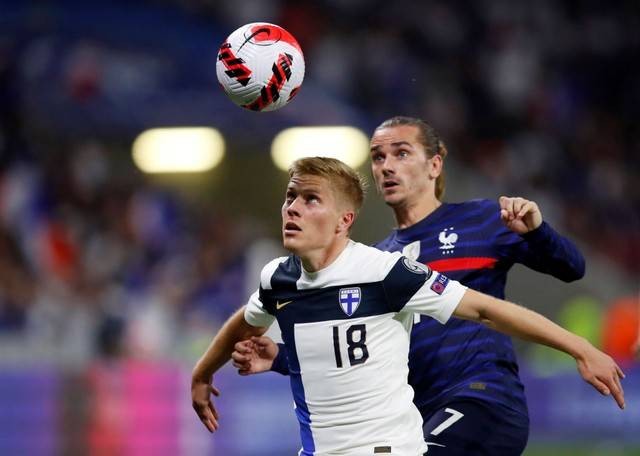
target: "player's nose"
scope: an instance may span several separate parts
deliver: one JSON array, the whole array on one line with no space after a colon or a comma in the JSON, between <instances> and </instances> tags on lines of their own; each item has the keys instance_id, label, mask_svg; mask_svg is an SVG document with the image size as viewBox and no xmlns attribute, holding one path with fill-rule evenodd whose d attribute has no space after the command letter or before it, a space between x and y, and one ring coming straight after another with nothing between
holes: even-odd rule
<instances>
[{"instance_id":1,"label":"player's nose","mask_svg":"<svg viewBox=\"0 0 640 456\"><path fill-rule=\"evenodd\" d=\"M287 215L292 216L299 216L300 214L299 207L300 201L299 203L299 198L297 198L293 201L292 201L286 209L286 211Z\"/></svg>"},{"instance_id":2,"label":"player's nose","mask_svg":"<svg viewBox=\"0 0 640 456\"><path fill-rule=\"evenodd\" d=\"M391 165L389 160L385 160L385 161L382 166L382 172L384 177L387 177L394 174L395 172L394 168Z\"/></svg>"}]
</instances>

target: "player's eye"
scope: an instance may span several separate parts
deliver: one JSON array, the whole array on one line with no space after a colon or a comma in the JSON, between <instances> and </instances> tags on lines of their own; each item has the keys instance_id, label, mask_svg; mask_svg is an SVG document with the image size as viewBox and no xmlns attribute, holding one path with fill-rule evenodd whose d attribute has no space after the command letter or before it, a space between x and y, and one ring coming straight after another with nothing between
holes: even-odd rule
<instances>
[{"instance_id":1,"label":"player's eye","mask_svg":"<svg viewBox=\"0 0 640 456\"><path fill-rule=\"evenodd\" d=\"M372 158L371 158L373 162L383 162L385 157L384 156L384 155L380 153L376 153L372 155Z\"/></svg>"},{"instance_id":2,"label":"player's eye","mask_svg":"<svg viewBox=\"0 0 640 456\"><path fill-rule=\"evenodd\" d=\"M400 150L398 153L398 157L403 158L404 158L410 155L408 151L404 150Z\"/></svg>"}]
</instances>

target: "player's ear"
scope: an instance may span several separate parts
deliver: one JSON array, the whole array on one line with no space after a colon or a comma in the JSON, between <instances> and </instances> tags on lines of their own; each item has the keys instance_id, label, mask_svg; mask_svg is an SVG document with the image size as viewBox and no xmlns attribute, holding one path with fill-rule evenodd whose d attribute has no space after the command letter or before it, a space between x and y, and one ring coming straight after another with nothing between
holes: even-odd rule
<instances>
[{"instance_id":1,"label":"player's ear","mask_svg":"<svg viewBox=\"0 0 640 456\"><path fill-rule=\"evenodd\" d=\"M339 232L348 232L353 224L355 220L355 212L352 210L346 210L342 212L340 217L336 231Z\"/></svg>"},{"instance_id":2,"label":"player's ear","mask_svg":"<svg viewBox=\"0 0 640 456\"><path fill-rule=\"evenodd\" d=\"M432 178L436 178L440 176L442 172L443 168L443 159L438 153L429 159L429 173Z\"/></svg>"}]
</instances>

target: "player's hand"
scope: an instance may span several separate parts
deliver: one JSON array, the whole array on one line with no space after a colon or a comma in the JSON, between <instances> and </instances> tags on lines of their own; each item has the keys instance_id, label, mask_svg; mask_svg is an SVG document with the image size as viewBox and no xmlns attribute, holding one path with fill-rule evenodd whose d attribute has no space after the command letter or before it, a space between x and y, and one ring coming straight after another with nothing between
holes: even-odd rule
<instances>
[{"instance_id":1,"label":"player's hand","mask_svg":"<svg viewBox=\"0 0 640 456\"><path fill-rule=\"evenodd\" d=\"M530 201L519 197L512 197L500 196L499 201L501 212L501 219L509 229L519 234L524 234L538 228L542 223L542 215L538 206L534 201Z\"/></svg>"},{"instance_id":2,"label":"player's hand","mask_svg":"<svg viewBox=\"0 0 640 456\"><path fill-rule=\"evenodd\" d=\"M250 375L265 372L271 369L274 360L278 354L279 349L278 345L269 338L265 336L257 337L254 336L249 340L242 341L235 344L233 353L232 354L233 366L237 368L240 375Z\"/></svg>"},{"instance_id":3,"label":"player's hand","mask_svg":"<svg viewBox=\"0 0 640 456\"><path fill-rule=\"evenodd\" d=\"M624 393L621 383L621 379L625 378L624 373L611 357L597 349L589 344L588 348L583 356L576 358L578 370L585 381L589 383L603 395L611 395L622 410L625 406Z\"/></svg>"},{"instance_id":4,"label":"player's hand","mask_svg":"<svg viewBox=\"0 0 640 456\"><path fill-rule=\"evenodd\" d=\"M219 426L218 422L219 417L211 398L211 394L218 396L220 395L219 390L211 384L211 382L202 381L194 378L191 385L192 403L193 408L204 425L211 433L215 432Z\"/></svg>"}]
</instances>

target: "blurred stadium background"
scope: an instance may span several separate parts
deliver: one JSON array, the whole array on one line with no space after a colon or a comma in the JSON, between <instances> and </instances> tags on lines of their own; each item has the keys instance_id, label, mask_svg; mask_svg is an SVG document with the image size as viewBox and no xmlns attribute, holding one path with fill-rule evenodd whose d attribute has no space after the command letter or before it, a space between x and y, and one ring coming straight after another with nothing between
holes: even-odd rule
<instances>
[{"instance_id":1,"label":"blurred stadium background","mask_svg":"<svg viewBox=\"0 0 640 456\"><path fill-rule=\"evenodd\" d=\"M0 455L193 455L260 456L296 454L299 439L286 379L274 374L244 379L228 368L220 375L222 428L213 438L203 429L190 408L189 371L219 326L255 286L256 273L266 259L279 253L279 207L287 175L272 164L269 151L273 137L285 127L304 125L351 125L369 134L380 121L397 113L423 117L438 129L449 146L447 201L518 194L538 201L546 219L577 242L587 257L587 276L569 286L516 266L512 274L507 296L558 321L613 354L626 371L627 410L619 412L611 399L596 395L578 377L571 359L534 346L517 345L531 412L531 439L526 455L640 455L640 366L632 356L639 325L640 241L640 87L639 54L640 6L639 2L508 1L249 0L47 1L0 0ZM215 74L216 47L239 25L264 20L284 26L297 37L305 52L308 72L301 92L289 106L275 113L252 113L233 106L218 87ZM210 172L145 174L132 163L132 141L145 129L165 126L210 126L220 131L227 142L224 160ZM393 225L391 213L374 195L369 197L354 237L367 243L382 238Z\"/></svg>"}]
</instances>

